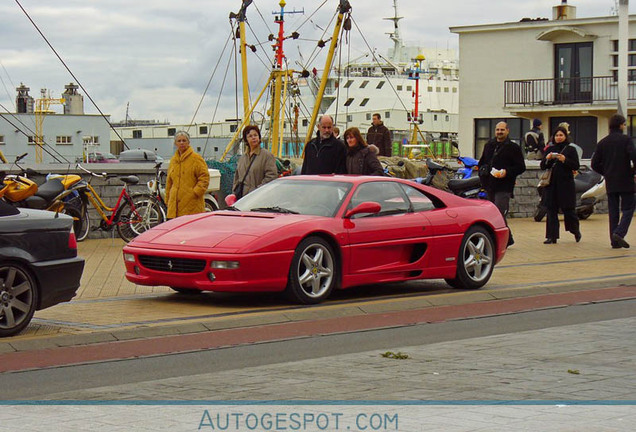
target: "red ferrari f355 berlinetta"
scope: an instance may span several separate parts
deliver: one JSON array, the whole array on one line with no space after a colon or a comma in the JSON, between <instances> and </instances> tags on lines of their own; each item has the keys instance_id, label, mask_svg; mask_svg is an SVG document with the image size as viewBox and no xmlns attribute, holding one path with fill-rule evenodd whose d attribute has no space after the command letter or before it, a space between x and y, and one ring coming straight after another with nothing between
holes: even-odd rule
<instances>
[{"instance_id":1,"label":"red ferrari f355 berlinetta","mask_svg":"<svg viewBox=\"0 0 636 432\"><path fill-rule=\"evenodd\" d=\"M489 281L495 265L504 257L509 232L500 213L492 203L484 200L469 200L407 180L383 177L330 175L326 176L293 176L278 179L255 190L224 210L177 218L157 226L134 239L123 250L127 280L140 285L167 285L180 292L214 291L223 292L285 291L294 301L307 304L318 303L326 299L333 290L368 284L409 280L443 278L454 288L479 289Z\"/></svg>"}]
</instances>

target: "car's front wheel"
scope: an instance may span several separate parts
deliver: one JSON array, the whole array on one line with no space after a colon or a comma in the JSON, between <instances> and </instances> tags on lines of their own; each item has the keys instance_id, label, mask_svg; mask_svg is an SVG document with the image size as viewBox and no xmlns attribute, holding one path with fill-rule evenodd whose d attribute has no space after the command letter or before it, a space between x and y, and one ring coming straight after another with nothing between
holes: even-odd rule
<instances>
[{"instance_id":1,"label":"car's front wheel","mask_svg":"<svg viewBox=\"0 0 636 432\"><path fill-rule=\"evenodd\" d=\"M287 293L291 299L303 304L315 304L324 301L330 294L337 280L337 261L332 248L326 240L316 236L306 238L300 242L295 251L290 268L287 289Z\"/></svg>"},{"instance_id":2,"label":"car's front wheel","mask_svg":"<svg viewBox=\"0 0 636 432\"><path fill-rule=\"evenodd\" d=\"M456 275L455 279L446 279L446 282L455 288L464 289L477 289L486 284L491 277L495 262L495 249L494 242L491 235L485 228L478 226L472 226L465 234L461 244L458 256Z\"/></svg>"},{"instance_id":3,"label":"car's front wheel","mask_svg":"<svg viewBox=\"0 0 636 432\"><path fill-rule=\"evenodd\" d=\"M28 271L20 265L12 263L0 264L0 337L4 337L14 335L20 332L28 325L32 318L38 302L38 290L35 281Z\"/></svg>"}]
</instances>

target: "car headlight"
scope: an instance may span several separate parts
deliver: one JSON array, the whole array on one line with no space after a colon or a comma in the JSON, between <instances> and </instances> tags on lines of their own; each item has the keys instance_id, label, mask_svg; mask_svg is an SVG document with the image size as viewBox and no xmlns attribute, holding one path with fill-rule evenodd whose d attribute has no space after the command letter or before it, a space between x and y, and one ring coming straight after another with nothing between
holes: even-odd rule
<instances>
[{"instance_id":1,"label":"car headlight","mask_svg":"<svg viewBox=\"0 0 636 432\"><path fill-rule=\"evenodd\" d=\"M135 262L135 256L133 254L125 253L124 254L124 261L129 262Z\"/></svg>"},{"instance_id":2,"label":"car headlight","mask_svg":"<svg viewBox=\"0 0 636 432\"><path fill-rule=\"evenodd\" d=\"M238 261L212 261L210 267L216 269L238 269L240 266Z\"/></svg>"}]
</instances>

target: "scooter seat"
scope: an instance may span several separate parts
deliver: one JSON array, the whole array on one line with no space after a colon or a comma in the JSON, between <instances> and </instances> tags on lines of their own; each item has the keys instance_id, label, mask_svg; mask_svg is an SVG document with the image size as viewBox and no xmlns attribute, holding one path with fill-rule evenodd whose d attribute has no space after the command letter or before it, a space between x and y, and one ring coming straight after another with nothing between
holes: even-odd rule
<instances>
[{"instance_id":1,"label":"scooter seat","mask_svg":"<svg viewBox=\"0 0 636 432\"><path fill-rule=\"evenodd\" d=\"M429 159L426 160L426 164L429 169L430 170L439 171L444 169L446 167L445 166L435 162L429 158Z\"/></svg>"},{"instance_id":2,"label":"scooter seat","mask_svg":"<svg viewBox=\"0 0 636 432\"><path fill-rule=\"evenodd\" d=\"M456 191L479 187L481 184L480 178L477 176L473 177L466 179L453 179L449 180L448 184L448 188L452 191Z\"/></svg>"},{"instance_id":3,"label":"scooter seat","mask_svg":"<svg viewBox=\"0 0 636 432\"><path fill-rule=\"evenodd\" d=\"M50 202L59 194L64 191L64 187L60 179L55 178L46 182L39 186L35 196L43 198L46 202Z\"/></svg>"}]
</instances>

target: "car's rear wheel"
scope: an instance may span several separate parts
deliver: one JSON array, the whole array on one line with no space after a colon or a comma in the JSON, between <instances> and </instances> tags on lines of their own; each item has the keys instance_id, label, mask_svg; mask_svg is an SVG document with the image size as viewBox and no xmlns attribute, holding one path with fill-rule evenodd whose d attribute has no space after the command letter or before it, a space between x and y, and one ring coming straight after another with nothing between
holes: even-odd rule
<instances>
[{"instance_id":1,"label":"car's rear wheel","mask_svg":"<svg viewBox=\"0 0 636 432\"><path fill-rule=\"evenodd\" d=\"M38 302L38 290L34 279L26 269L17 264L11 263L0 264L0 337L10 336L19 333L28 325L32 318Z\"/></svg>"},{"instance_id":2,"label":"car's rear wheel","mask_svg":"<svg viewBox=\"0 0 636 432\"><path fill-rule=\"evenodd\" d=\"M203 291L197 289L189 288L173 287L169 287L173 290L181 294L191 295L195 295L202 294Z\"/></svg>"},{"instance_id":3,"label":"car's rear wheel","mask_svg":"<svg viewBox=\"0 0 636 432\"><path fill-rule=\"evenodd\" d=\"M337 280L337 262L331 246L323 238L313 236L305 239L299 243L294 254L290 268L287 289L288 296L293 300L303 304L315 304L324 301L330 294Z\"/></svg>"},{"instance_id":4,"label":"car's rear wheel","mask_svg":"<svg viewBox=\"0 0 636 432\"><path fill-rule=\"evenodd\" d=\"M210 212L218 210L218 207L215 202L210 199L206 199L204 200L205 210L206 212Z\"/></svg>"},{"instance_id":5,"label":"car's rear wheel","mask_svg":"<svg viewBox=\"0 0 636 432\"><path fill-rule=\"evenodd\" d=\"M464 289L476 289L480 288L487 283L491 276L494 268L495 258L495 250L494 243L490 234L485 228L478 226L472 226L465 234L461 244L458 256L457 263L456 277L453 279L446 279L447 283L455 288Z\"/></svg>"}]
</instances>

